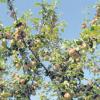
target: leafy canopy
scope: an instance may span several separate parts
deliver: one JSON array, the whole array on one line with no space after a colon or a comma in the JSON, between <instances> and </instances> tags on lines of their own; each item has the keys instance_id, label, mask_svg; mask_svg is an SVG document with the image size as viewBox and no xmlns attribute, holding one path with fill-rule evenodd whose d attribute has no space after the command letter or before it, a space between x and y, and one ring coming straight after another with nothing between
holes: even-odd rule
<instances>
[{"instance_id":1,"label":"leafy canopy","mask_svg":"<svg viewBox=\"0 0 100 100\"><path fill-rule=\"evenodd\" d=\"M0 23L0 100L11 100L11 98L15 98L17 100L29 100L31 95L40 95L40 100L52 100L53 97L56 100L70 100L76 98L79 100L99 100L100 98L100 48L98 48L100 45L100 6L98 3L96 6L96 14L94 18L89 22L82 22L82 30L79 39L71 40L64 40L60 37L60 33L64 31L65 23L60 21L59 22L59 17L57 13L57 6L56 2L49 3L45 1L34 4L38 7L40 7L40 11L38 13L40 17L34 17L31 11L27 11L19 18L18 18L15 10L13 4L14 0L0 0L0 3L7 3L9 11L10 16L14 19L12 25L7 26L3 26L3 23ZM90 73L94 77L90 79L85 75L88 70Z\"/></svg>"}]
</instances>

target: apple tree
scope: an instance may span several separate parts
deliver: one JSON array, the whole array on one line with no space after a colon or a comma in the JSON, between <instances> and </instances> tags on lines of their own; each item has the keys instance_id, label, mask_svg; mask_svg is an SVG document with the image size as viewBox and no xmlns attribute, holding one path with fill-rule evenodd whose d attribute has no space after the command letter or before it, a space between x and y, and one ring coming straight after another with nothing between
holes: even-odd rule
<instances>
[{"instance_id":1,"label":"apple tree","mask_svg":"<svg viewBox=\"0 0 100 100\"><path fill-rule=\"evenodd\" d=\"M1 18L0 27L0 100L30 100L30 96L35 95L40 96L40 100L75 100L73 99L82 100L100 100L100 5L99 1L95 6L96 12L93 19L88 21L84 21L82 24L82 28L80 33L80 37L78 39L70 40L65 39L61 38L60 33L64 32L65 23L59 20L59 16L57 12L57 3L54 1L50 3L44 0L41 2L34 4L41 9L39 11L37 16L35 17L30 10L22 13L24 14L19 17L15 9L13 4L15 0L0 0L0 3L4 3L7 4L10 16L13 20L12 24L8 26L4 26ZM91 75L92 73L92 78L89 78L85 75L88 70Z\"/></svg>"}]
</instances>

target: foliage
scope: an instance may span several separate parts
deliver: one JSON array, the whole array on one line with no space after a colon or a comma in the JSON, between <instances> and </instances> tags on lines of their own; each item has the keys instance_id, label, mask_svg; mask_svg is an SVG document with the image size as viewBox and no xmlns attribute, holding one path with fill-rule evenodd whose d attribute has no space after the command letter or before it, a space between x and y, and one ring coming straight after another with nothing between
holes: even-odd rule
<instances>
[{"instance_id":1,"label":"foliage","mask_svg":"<svg viewBox=\"0 0 100 100\"><path fill-rule=\"evenodd\" d=\"M0 23L0 100L4 100L9 99L13 97L19 100L29 100L31 95L36 95L37 91L40 90L40 100L47 100L54 97L57 97L57 100L70 100L76 98L80 100L99 100L100 96L100 77L99 79L100 71L100 53L99 49L100 41L100 5L97 3L96 10L96 14L93 20L88 23L83 21L82 27L82 31L80 35L79 39L70 41L68 40L63 40L60 36L60 32L63 32L65 24L59 21L59 17L56 12L57 8L55 3L49 3L45 1L40 3L36 3L36 6L40 7L39 16L41 17L34 17L30 11L25 12L20 18L18 18L14 9L12 0L7 0L7 3L10 15L14 19L14 23L10 26L3 26L3 23ZM89 70L94 77L91 79L85 77L85 70ZM46 97L46 93L50 93L50 95ZM0 0L0 2L4 2L6 0ZM84 82L82 82L85 81L85 85Z\"/></svg>"}]
</instances>

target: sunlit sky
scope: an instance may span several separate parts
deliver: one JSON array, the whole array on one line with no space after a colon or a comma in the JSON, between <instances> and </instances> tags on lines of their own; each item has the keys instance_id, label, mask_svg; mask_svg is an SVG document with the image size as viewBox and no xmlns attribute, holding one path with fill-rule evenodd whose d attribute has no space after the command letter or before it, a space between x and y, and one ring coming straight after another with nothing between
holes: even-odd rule
<instances>
[{"instance_id":1,"label":"sunlit sky","mask_svg":"<svg viewBox=\"0 0 100 100\"><path fill-rule=\"evenodd\" d=\"M92 9L91 12L89 16L88 14L88 12L93 8L89 7L94 4L94 2L95 4L97 0L58 0L60 4L58 6L58 13L61 14L61 20L65 20L66 23L67 21L67 27L65 28L65 32L60 34L62 35L61 36L65 39L72 39L79 38L79 34L81 31L81 25L84 19L89 18L90 20L93 16L90 17L91 14L92 16L94 13L95 12ZM17 9L17 13L20 15L22 15L24 11L29 10L27 9L32 9L34 16L37 13L38 9L34 7L34 2L39 2L37 1L41 2L43 0L15 0L15 8ZM10 18L8 13L7 12L7 6L5 4L1 4L0 7L0 21L2 21L4 25L9 25L14 22L13 21L11 18ZM37 98L35 97L36 98L32 98L32 100L39 100L37 96ZM89 76L88 74L85 75ZM51 0L47 0L49 1Z\"/></svg>"}]
</instances>

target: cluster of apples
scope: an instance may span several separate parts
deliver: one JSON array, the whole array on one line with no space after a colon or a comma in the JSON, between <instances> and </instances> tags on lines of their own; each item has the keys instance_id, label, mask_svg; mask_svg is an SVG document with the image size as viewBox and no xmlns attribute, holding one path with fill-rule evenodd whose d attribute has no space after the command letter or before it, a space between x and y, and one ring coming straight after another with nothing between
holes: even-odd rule
<instances>
[{"instance_id":1,"label":"cluster of apples","mask_svg":"<svg viewBox=\"0 0 100 100\"><path fill-rule=\"evenodd\" d=\"M12 76L14 79L13 83L17 82L17 83L21 85L25 85L28 81L28 77L21 76L15 73L13 73Z\"/></svg>"},{"instance_id":2,"label":"cluster of apples","mask_svg":"<svg viewBox=\"0 0 100 100\"><path fill-rule=\"evenodd\" d=\"M32 39L28 39L27 42L27 43L29 47L32 51L36 51L40 49L38 48L41 48L43 44L42 39L41 37L38 37L38 35Z\"/></svg>"},{"instance_id":3,"label":"cluster of apples","mask_svg":"<svg viewBox=\"0 0 100 100\"><path fill-rule=\"evenodd\" d=\"M36 68L37 64L36 60L33 60L29 61L25 61L25 62L24 66L25 70L29 70L34 71Z\"/></svg>"},{"instance_id":4,"label":"cluster of apples","mask_svg":"<svg viewBox=\"0 0 100 100\"><path fill-rule=\"evenodd\" d=\"M4 38L7 39L11 39L12 38L11 33L10 31L5 31L4 33L0 32L0 39Z\"/></svg>"},{"instance_id":5,"label":"cluster of apples","mask_svg":"<svg viewBox=\"0 0 100 100\"><path fill-rule=\"evenodd\" d=\"M31 86L32 90L36 90L37 87L38 89L39 84L36 82L34 82Z\"/></svg>"},{"instance_id":6,"label":"cluster of apples","mask_svg":"<svg viewBox=\"0 0 100 100\"><path fill-rule=\"evenodd\" d=\"M95 39L98 45L99 42L100 44L100 37L99 33L100 29L100 5L99 3L96 7L96 14L92 21L90 21L90 25L89 28L86 22L83 22L82 27L82 29L85 29L86 32L87 29L87 32L84 33L87 33L84 35L88 35L88 38L85 39L87 40L89 38L93 39L91 40Z\"/></svg>"},{"instance_id":7,"label":"cluster of apples","mask_svg":"<svg viewBox=\"0 0 100 100\"><path fill-rule=\"evenodd\" d=\"M100 6L99 3L96 7L96 14L94 18L90 23L91 27L93 25L95 25L99 23L100 25ZM88 23L84 22L82 24L82 29L83 29L87 28L87 24Z\"/></svg>"}]
</instances>

